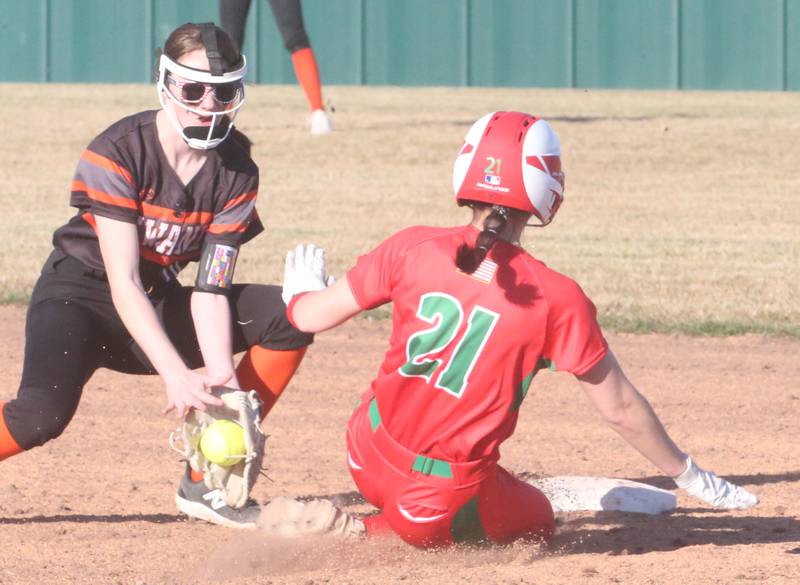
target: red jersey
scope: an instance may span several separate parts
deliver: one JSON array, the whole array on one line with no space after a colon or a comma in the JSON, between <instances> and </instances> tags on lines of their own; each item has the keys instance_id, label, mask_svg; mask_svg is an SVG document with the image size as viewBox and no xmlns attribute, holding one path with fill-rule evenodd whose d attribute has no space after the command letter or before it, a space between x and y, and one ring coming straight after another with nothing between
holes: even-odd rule
<instances>
[{"instance_id":1,"label":"red jersey","mask_svg":"<svg viewBox=\"0 0 800 585\"><path fill-rule=\"evenodd\" d=\"M591 369L607 353L607 345L596 319L596 309L577 283L545 266L522 249L503 241L497 241L477 271L469 276L455 266L456 251L464 243L474 246L479 231L473 227L441 228L412 227L395 234L360 259L346 276L353 295L363 310L393 302L393 328L388 351L370 390L375 396L383 425L391 436L410 451L453 462L499 457L498 446L514 432L520 405L536 372L544 367L580 375Z\"/></svg>"},{"instance_id":2,"label":"red jersey","mask_svg":"<svg viewBox=\"0 0 800 585\"><path fill-rule=\"evenodd\" d=\"M181 270L191 261L197 260L205 244L214 243L237 247L264 230L255 208L259 179L258 168L249 155L246 139L236 131L215 149L208 151L206 161L189 183L184 185L167 161L157 136L156 123L157 111L146 111L122 119L97 136L82 154L72 182L71 205L78 209L77 214L54 233L54 246L93 268L103 270L104 266L94 226L95 215L137 224L140 244L140 273L145 289L174 281Z\"/></svg>"}]
</instances>

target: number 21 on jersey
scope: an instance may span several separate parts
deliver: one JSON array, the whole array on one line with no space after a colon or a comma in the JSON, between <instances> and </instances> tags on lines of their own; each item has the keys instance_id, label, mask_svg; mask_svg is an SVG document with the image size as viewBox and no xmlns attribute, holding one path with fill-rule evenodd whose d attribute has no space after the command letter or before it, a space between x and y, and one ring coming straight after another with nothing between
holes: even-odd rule
<instances>
[{"instance_id":1,"label":"number 21 on jersey","mask_svg":"<svg viewBox=\"0 0 800 585\"><path fill-rule=\"evenodd\" d=\"M450 295L440 292L431 292L421 296L416 316L433 326L416 333L409 338L406 347L406 361L397 371L404 377L423 377L429 384L436 375L434 386L458 398L464 393L470 374L478 360L499 318L499 314L477 305L471 310L464 333L458 339L458 334L464 319L464 311L459 301ZM433 357L446 351L453 343L457 343L446 363L441 359Z\"/></svg>"}]
</instances>

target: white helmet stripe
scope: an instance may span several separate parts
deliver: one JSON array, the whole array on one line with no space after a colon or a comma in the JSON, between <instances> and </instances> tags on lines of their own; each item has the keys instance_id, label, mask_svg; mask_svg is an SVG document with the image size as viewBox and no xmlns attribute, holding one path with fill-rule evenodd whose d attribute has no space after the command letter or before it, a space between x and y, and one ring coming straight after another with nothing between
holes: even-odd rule
<instances>
[{"instance_id":1,"label":"white helmet stripe","mask_svg":"<svg viewBox=\"0 0 800 585\"><path fill-rule=\"evenodd\" d=\"M528 131L524 140L521 159L523 181L528 198L544 223L549 223L563 196L563 186L553 175L561 170L551 169L547 159L551 157L560 157L561 153L560 142L556 134L545 120L536 121ZM528 157L536 157L539 166L528 163Z\"/></svg>"},{"instance_id":2,"label":"white helmet stripe","mask_svg":"<svg viewBox=\"0 0 800 585\"><path fill-rule=\"evenodd\" d=\"M494 116L495 112L487 114L474 123L466 135L462 149L454 164L453 181L453 186L454 194L458 194L474 157L477 147L490 120Z\"/></svg>"},{"instance_id":3,"label":"white helmet stripe","mask_svg":"<svg viewBox=\"0 0 800 585\"><path fill-rule=\"evenodd\" d=\"M159 61L159 77L161 77L166 70L189 80L204 83L226 83L240 80L244 78L247 72L246 56L242 55L242 67L234 71L226 72L221 75L212 75L211 72L201 71L196 69L185 67L170 59L166 54L162 54Z\"/></svg>"}]
</instances>

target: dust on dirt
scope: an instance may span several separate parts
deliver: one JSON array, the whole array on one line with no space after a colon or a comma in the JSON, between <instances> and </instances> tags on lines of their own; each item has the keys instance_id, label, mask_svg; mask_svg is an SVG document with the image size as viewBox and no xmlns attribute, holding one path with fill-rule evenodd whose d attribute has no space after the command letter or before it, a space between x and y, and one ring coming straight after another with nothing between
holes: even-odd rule
<instances>
[{"instance_id":1,"label":"dust on dirt","mask_svg":"<svg viewBox=\"0 0 800 585\"><path fill-rule=\"evenodd\" d=\"M241 532L184 519L172 502L183 465L166 443L178 421L158 414L165 400L160 380L99 371L87 385L75 419L61 438L3 463L0 486L0 583L19 585L71 583L146 585L159 583L292 584L333 583L533 583L652 584L762 582L779 585L796 582L800 560L800 441L797 425L800 413L800 342L751 336L728 338L610 335L608 340L632 381L649 399L677 443L703 465L759 494L760 506L747 511L715 511L678 493L678 509L669 515L649 516L611 512L559 515L557 536L547 547L529 543L428 552L412 549L395 538L353 543L316 539L277 543L256 532ZM359 320L319 336L288 390L268 420L267 476L256 485L254 496L263 503L273 496L332 497L350 512L369 512L350 480L344 454L344 428L354 404L378 368L389 333L390 322ZM593 475L633 479L672 490L670 482L602 424L570 375L548 373L537 378L523 406L516 434L502 446L502 463L511 471L533 475ZM14 395L23 354L24 309L0 306L0 360L7 382L2 399Z\"/></svg>"}]
</instances>

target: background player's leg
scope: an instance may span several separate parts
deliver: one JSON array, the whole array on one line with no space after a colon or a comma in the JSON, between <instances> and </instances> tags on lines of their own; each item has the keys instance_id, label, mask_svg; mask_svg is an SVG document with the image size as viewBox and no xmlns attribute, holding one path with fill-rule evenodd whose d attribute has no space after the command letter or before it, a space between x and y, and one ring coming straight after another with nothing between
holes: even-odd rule
<instances>
[{"instance_id":1,"label":"background player's leg","mask_svg":"<svg viewBox=\"0 0 800 585\"><path fill-rule=\"evenodd\" d=\"M304 26L301 7L299 0L270 0L272 11L286 49L290 53L294 70L298 81L303 90L312 113L309 119L309 126L312 134L328 134L332 129L329 119L324 109L319 71L316 59Z\"/></svg>"},{"instance_id":2,"label":"background player's leg","mask_svg":"<svg viewBox=\"0 0 800 585\"><path fill-rule=\"evenodd\" d=\"M74 415L81 397L83 386L98 365L97 342L98 327L89 311L73 302L62 299L34 303L29 309L26 324L26 342L23 371L17 397L3 405L0 423L0 460L39 445L59 436L63 432Z\"/></svg>"},{"instance_id":3,"label":"background player's leg","mask_svg":"<svg viewBox=\"0 0 800 585\"><path fill-rule=\"evenodd\" d=\"M514 477L502 467L497 466L496 473L485 482L478 493L477 510L483 532L492 542L503 543L525 537L549 538L554 532L554 516L551 505L543 493L529 484Z\"/></svg>"},{"instance_id":4,"label":"background player's leg","mask_svg":"<svg viewBox=\"0 0 800 585\"><path fill-rule=\"evenodd\" d=\"M292 53L291 57L295 73L299 83L303 89L311 111L323 110L323 102L321 88L321 84L317 62L312 49L308 47L296 51Z\"/></svg>"},{"instance_id":5,"label":"background player's leg","mask_svg":"<svg viewBox=\"0 0 800 585\"><path fill-rule=\"evenodd\" d=\"M241 50L244 40L246 22L250 6L251 0L219 0L220 26L231 38Z\"/></svg>"}]
</instances>

